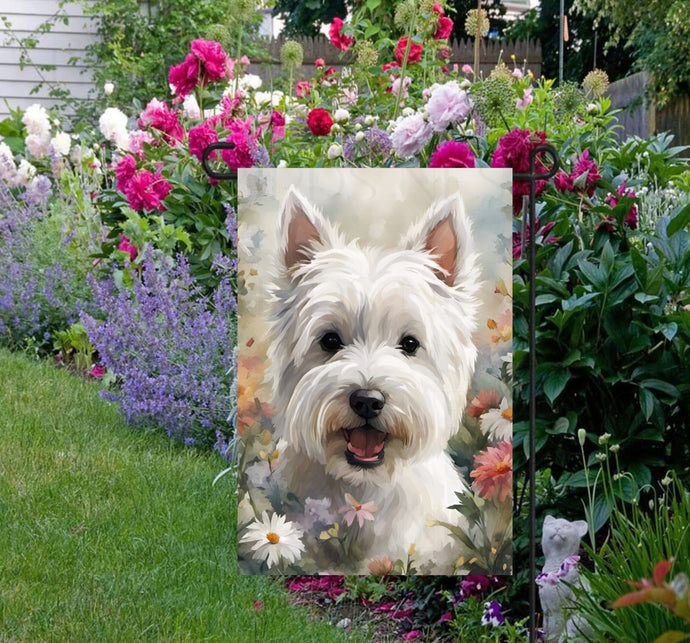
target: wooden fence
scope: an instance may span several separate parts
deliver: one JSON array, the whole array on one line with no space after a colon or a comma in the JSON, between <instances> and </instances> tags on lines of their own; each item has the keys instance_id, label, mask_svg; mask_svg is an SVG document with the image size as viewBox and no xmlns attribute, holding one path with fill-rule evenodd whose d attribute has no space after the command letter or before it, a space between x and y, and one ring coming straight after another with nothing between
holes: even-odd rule
<instances>
[{"instance_id":1,"label":"wooden fence","mask_svg":"<svg viewBox=\"0 0 690 643\"><path fill-rule=\"evenodd\" d=\"M618 122L624 127L619 136L622 139L634 135L645 138L659 132L668 131L674 135L674 145L690 145L690 96L684 95L678 96L663 108L658 108L646 93L650 80L650 75L646 72L640 72L610 84L607 95L612 100L612 107L623 110L617 117ZM684 155L690 157L690 149Z\"/></svg>"},{"instance_id":2,"label":"wooden fence","mask_svg":"<svg viewBox=\"0 0 690 643\"><path fill-rule=\"evenodd\" d=\"M541 42L535 40L525 41L507 41L485 40L481 43L480 56L480 72L486 77L501 59L512 68L511 54L515 55L516 64L521 67L524 63L527 69L531 70L537 78L541 76L542 60ZM322 58L327 67L333 66L338 72L353 61L352 52L340 52L323 36L312 38L303 38L297 39L304 48L304 63L295 73L296 78L309 78L313 75L315 59ZM285 41L283 37L263 42L268 54L264 59L253 59L252 63L258 65L258 71L253 71L260 75L266 84L282 73L279 58L280 49ZM473 65L474 55L474 42L469 40L455 41L449 44L450 54L449 65L457 64L461 66L465 64ZM391 55L390 60L379 59L379 65L394 60Z\"/></svg>"}]
</instances>

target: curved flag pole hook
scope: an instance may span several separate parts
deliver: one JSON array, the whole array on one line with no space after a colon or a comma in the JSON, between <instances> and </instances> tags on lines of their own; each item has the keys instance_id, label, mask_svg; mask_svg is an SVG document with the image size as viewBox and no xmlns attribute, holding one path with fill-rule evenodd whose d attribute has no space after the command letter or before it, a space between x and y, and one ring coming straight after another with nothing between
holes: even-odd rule
<instances>
[{"instance_id":1,"label":"curved flag pole hook","mask_svg":"<svg viewBox=\"0 0 690 643\"><path fill-rule=\"evenodd\" d=\"M237 181L237 173L234 169L228 172L217 172L210 167L209 162L211 155L215 154L215 150L231 150L235 148L235 143L229 142L216 142L209 145L203 150L202 157L202 166L207 175L211 178L218 180L230 180Z\"/></svg>"},{"instance_id":2,"label":"curved flag pole hook","mask_svg":"<svg viewBox=\"0 0 690 643\"><path fill-rule=\"evenodd\" d=\"M530 173L514 173L513 178L520 181L530 181L529 206L529 336L529 469L530 491L529 497L530 511L530 550L529 554L530 582L529 596L530 614L529 626L531 643L537 641L536 618L536 454L536 290L535 286L536 270L536 232L537 228L536 211L536 182L546 180L555 176L559 168L559 156L555 148L547 144L539 144L530 151ZM550 158L551 166L541 165L547 171L537 172L537 161L541 154Z\"/></svg>"}]
</instances>

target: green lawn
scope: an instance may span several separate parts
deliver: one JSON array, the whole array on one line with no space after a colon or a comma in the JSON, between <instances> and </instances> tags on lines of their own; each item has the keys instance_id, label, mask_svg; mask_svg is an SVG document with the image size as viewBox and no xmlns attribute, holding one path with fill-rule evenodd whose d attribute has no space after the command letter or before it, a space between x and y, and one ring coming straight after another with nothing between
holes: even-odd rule
<instances>
[{"instance_id":1,"label":"green lawn","mask_svg":"<svg viewBox=\"0 0 690 643\"><path fill-rule=\"evenodd\" d=\"M305 612L289 605L280 584L265 578L236 577L236 519L232 481L226 476L213 488L211 482L224 465L214 453L199 453L173 444L165 437L128 428L113 405L100 399L97 386L27 357L0 350L0 641L136 641L140 640L203 641L341 641L344 637L330 625L309 620ZM260 615L252 608L255 598L266 603Z\"/></svg>"}]
</instances>

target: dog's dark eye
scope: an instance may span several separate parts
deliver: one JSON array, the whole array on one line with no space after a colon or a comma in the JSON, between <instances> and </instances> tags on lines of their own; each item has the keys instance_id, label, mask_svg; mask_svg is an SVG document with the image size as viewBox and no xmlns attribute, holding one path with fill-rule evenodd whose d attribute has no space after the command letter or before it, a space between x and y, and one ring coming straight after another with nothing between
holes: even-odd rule
<instances>
[{"instance_id":1,"label":"dog's dark eye","mask_svg":"<svg viewBox=\"0 0 690 643\"><path fill-rule=\"evenodd\" d=\"M414 355L420 345L418 340L414 336L408 335L402 338L400 342L399 347L405 354L410 355Z\"/></svg>"},{"instance_id":2,"label":"dog's dark eye","mask_svg":"<svg viewBox=\"0 0 690 643\"><path fill-rule=\"evenodd\" d=\"M344 345L339 335L335 332L328 332L321 338L320 343L321 347L325 352L334 353L341 349Z\"/></svg>"}]
</instances>

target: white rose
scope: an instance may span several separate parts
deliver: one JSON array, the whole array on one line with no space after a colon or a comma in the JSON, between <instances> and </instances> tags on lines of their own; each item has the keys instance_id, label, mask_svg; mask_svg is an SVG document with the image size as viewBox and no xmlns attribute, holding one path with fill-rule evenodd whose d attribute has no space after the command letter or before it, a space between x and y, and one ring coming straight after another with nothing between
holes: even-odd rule
<instances>
[{"instance_id":1,"label":"white rose","mask_svg":"<svg viewBox=\"0 0 690 643\"><path fill-rule=\"evenodd\" d=\"M106 82L104 85L104 94L107 96L113 95L112 94L114 90L114 84L111 82Z\"/></svg>"},{"instance_id":2,"label":"white rose","mask_svg":"<svg viewBox=\"0 0 690 643\"><path fill-rule=\"evenodd\" d=\"M355 141L357 142L361 142L365 137L365 133L360 131L356 133L355 137Z\"/></svg>"},{"instance_id":3,"label":"white rose","mask_svg":"<svg viewBox=\"0 0 690 643\"><path fill-rule=\"evenodd\" d=\"M60 132L51 139L50 144L54 150L58 153L63 156L67 156L69 154L71 146L71 139L70 135L64 132Z\"/></svg>"},{"instance_id":4,"label":"white rose","mask_svg":"<svg viewBox=\"0 0 690 643\"><path fill-rule=\"evenodd\" d=\"M343 150L341 145L334 143L328 148L327 155L328 159L333 160L338 158L342 156Z\"/></svg>"},{"instance_id":5,"label":"white rose","mask_svg":"<svg viewBox=\"0 0 690 643\"><path fill-rule=\"evenodd\" d=\"M343 108L338 108L334 114L334 120L337 122L347 122L350 117L349 111Z\"/></svg>"}]
</instances>

